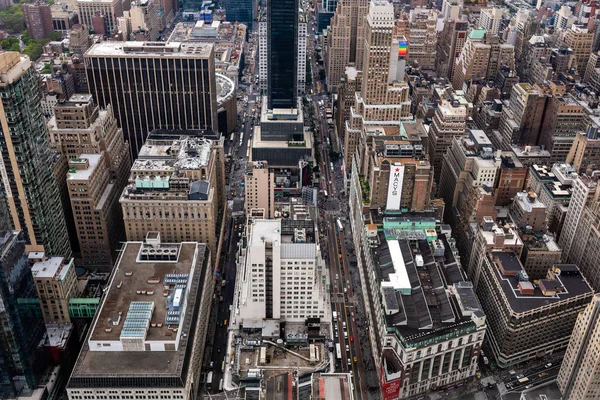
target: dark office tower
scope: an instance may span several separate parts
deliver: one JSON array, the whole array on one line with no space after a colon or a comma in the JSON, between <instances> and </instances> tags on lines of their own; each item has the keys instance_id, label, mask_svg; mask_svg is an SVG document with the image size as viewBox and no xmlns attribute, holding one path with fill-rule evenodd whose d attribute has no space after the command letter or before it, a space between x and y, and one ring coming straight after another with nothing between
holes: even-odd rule
<instances>
[{"instance_id":1,"label":"dark office tower","mask_svg":"<svg viewBox=\"0 0 600 400\"><path fill-rule=\"evenodd\" d=\"M254 7L253 9L254 0L224 0L220 3L225 10L226 16L226 20L232 22L238 22L248 24L252 24L254 16Z\"/></svg>"},{"instance_id":2,"label":"dark office tower","mask_svg":"<svg viewBox=\"0 0 600 400\"><path fill-rule=\"evenodd\" d=\"M41 314L30 267L28 263L23 236L19 231L0 232L0 399L13 399L19 396L29 396L36 387L40 371L44 368L44 363L39 361L37 349L40 340L45 330L44 322Z\"/></svg>"},{"instance_id":3,"label":"dark office tower","mask_svg":"<svg viewBox=\"0 0 600 400\"><path fill-rule=\"evenodd\" d=\"M71 251L67 228L54 170L53 154L50 149L49 140L41 107L39 87L33 64L28 57L22 56L17 52L0 53L0 149L1 153L0 170L5 200L10 212L12 227L23 232L28 251L45 251L50 254L58 254L70 257Z\"/></svg>"},{"instance_id":4,"label":"dark office tower","mask_svg":"<svg viewBox=\"0 0 600 400\"><path fill-rule=\"evenodd\" d=\"M218 121L217 116L216 87L213 45L208 43L146 42L104 42L93 45L84 56L89 89L100 108L106 108L109 104L113 106L116 119L123 131L125 140L129 142L133 160L135 160L139 150L143 145L149 132L156 129L179 130L198 130L217 131Z\"/></svg>"},{"instance_id":5,"label":"dark office tower","mask_svg":"<svg viewBox=\"0 0 600 400\"><path fill-rule=\"evenodd\" d=\"M267 34L268 69L268 108L296 108L297 98L297 66L298 32L298 0L268 0L267 7L267 19L268 23Z\"/></svg>"}]
</instances>

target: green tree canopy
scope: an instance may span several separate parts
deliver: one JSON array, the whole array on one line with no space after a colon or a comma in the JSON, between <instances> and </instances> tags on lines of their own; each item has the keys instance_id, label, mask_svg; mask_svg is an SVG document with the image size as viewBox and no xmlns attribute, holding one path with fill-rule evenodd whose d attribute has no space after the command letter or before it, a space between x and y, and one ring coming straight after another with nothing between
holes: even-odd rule
<instances>
[{"instance_id":1,"label":"green tree canopy","mask_svg":"<svg viewBox=\"0 0 600 400\"><path fill-rule=\"evenodd\" d=\"M25 26L25 22L21 4L15 4L15 5L3 10L0 10L0 15L6 27L6 31L11 34L24 32Z\"/></svg>"}]
</instances>

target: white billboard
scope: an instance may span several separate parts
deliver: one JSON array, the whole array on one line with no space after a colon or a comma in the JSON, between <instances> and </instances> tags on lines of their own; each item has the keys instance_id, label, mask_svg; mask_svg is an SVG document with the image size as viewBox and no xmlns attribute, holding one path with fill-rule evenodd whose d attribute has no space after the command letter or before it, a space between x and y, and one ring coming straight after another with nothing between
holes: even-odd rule
<instances>
[{"instance_id":1,"label":"white billboard","mask_svg":"<svg viewBox=\"0 0 600 400\"><path fill-rule=\"evenodd\" d=\"M401 195L403 182L404 172L404 166L400 165L392 165L390 168L390 175L389 179L387 200L386 207L387 210L400 210Z\"/></svg>"}]
</instances>

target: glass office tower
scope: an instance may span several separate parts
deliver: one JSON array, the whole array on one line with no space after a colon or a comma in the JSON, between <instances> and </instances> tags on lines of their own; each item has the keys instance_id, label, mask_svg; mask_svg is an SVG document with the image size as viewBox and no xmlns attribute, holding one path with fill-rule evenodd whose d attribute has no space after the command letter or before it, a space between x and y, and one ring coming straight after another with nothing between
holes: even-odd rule
<instances>
[{"instance_id":1,"label":"glass office tower","mask_svg":"<svg viewBox=\"0 0 600 400\"><path fill-rule=\"evenodd\" d=\"M297 90L297 69L298 29L299 5L298 0L268 0L267 11L268 30L267 34L268 70L268 108L296 108Z\"/></svg>"}]
</instances>

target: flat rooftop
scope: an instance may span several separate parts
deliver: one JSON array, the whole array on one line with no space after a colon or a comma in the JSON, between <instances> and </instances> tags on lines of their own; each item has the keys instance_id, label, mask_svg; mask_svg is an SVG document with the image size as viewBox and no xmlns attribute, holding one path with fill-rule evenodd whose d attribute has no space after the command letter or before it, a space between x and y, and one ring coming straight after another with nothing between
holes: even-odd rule
<instances>
[{"instance_id":1,"label":"flat rooftop","mask_svg":"<svg viewBox=\"0 0 600 400\"><path fill-rule=\"evenodd\" d=\"M31 271L34 278L54 278L62 281L66 276L69 270L69 266L73 260L71 259L66 259L66 261L64 257L50 257L45 260L37 262L31 267Z\"/></svg>"},{"instance_id":2,"label":"flat rooftop","mask_svg":"<svg viewBox=\"0 0 600 400\"><path fill-rule=\"evenodd\" d=\"M197 257L197 247L195 243L173 244L161 244L160 248L167 250L175 249L177 253L177 262L140 262L138 258L143 245L142 242L128 242L124 248L121 260L114 273L110 288L106 294L106 300L103 304L89 340L119 340L123 325L122 321L116 328L110 320L115 321L115 316L122 312L121 321L125 320L129 309L132 302L154 302L154 309L151 316L151 323L162 323L160 327L150 327L147 331L146 340L158 340L171 341L177 339L165 322L168 297L164 295L171 292L163 288L167 285L164 278L170 274L179 274L184 275L183 279L187 280L192 278L195 257ZM144 294L137 293L143 289ZM107 333L106 328L113 329Z\"/></svg>"},{"instance_id":3,"label":"flat rooftop","mask_svg":"<svg viewBox=\"0 0 600 400\"><path fill-rule=\"evenodd\" d=\"M102 154L81 154L83 155L71 160L88 160L89 165L86 169L69 168L67 180L85 180L89 179L92 174L99 165Z\"/></svg>"},{"instance_id":4,"label":"flat rooftop","mask_svg":"<svg viewBox=\"0 0 600 400\"><path fill-rule=\"evenodd\" d=\"M282 148L288 148L292 149L301 148L305 148L312 149L312 134L305 130L303 133L303 140L304 144L303 146L297 145L290 145L288 141L283 141L261 140L261 130L260 126L255 126L254 129L255 134L252 140L252 148L271 148L275 149Z\"/></svg>"},{"instance_id":5,"label":"flat rooftop","mask_svg":"<svg viewBox=\"0 0 600 400\"><path fill-rule=\"evenodd\" d=\"M164 246L169 249L175 246L177 250L176 261L139 261L140 250L148 245L141 242L126 242L101 306L95 317L91 330L77 361L68 385L69 388L101 387L131 387L132 379L137 387L155 387L157 377L162 379L162 387L184 387L187 370L183 368L191 354L190 347L193 339L192 330L195 326L194 310L201 301L202 296L213 295L201 293L202 287L209 271L206 245L193 242L186 242L179 244L160 244L156 249ZM99 343L118 343L126 321L130 318L127 314L131 303L154 302L154 308L149 318L151 324L163 322L160 327L149 325L146 340L146 351L110 350L111 346L104 346ZM164 323L168 306L173 301L173 294L177 292L178 285L186 286L181 319L176 333L168 324ZM177 337L179 341L177 349L173 347L167 348ZM122 311L118 326L112 323ZM137 293L142 288L146 293Z\"/></svg>"},{"instance_id":6,"label":"flat rooftop","mask_svg":"<svg viewBox=\"0 0 600 400\"><path fill-rule=\"evenodd\" d=\"M556 282L554 286L562 287L562 291L558 291L553 295L545 295L539 285L524 279L523 274L526 276L525 269L516 255L512 252L497 251L488 253L487 256L495 267L494 274L508 301L512 309L516 313L522 313L553 304L562 302L574 297L589 293L590 295L594 292L576 266L569 265L565 272L553 275ZM534 288L531 293L528 292L522 293L518 284L531 283L529 289Z\"/></svg>"},{"instance_id":7,"label":"flat rooftop","mask_svg":"<svg viewBox=\"0 0 600 400\"><path fill-rule=\"evenodd\" d=\"M169 42L119 42L103 41L92 45L85 55L87 57L123 57L132 58L155 57L178 58L208 58L213 51L213 43L191 43Z\"/></svg>"},{"instance_id":8,"label":"flat rooftop","mask_svg":"<svg viewBox=\"0 0 600 400\"><path fill-rule=\"evenodd\" d=\"M352 399L349 382L350 382L350 378L349 374L337 373L330 374L313 374L313 399L318 400L348 400Z\"/></svg>"}]
</instances>

